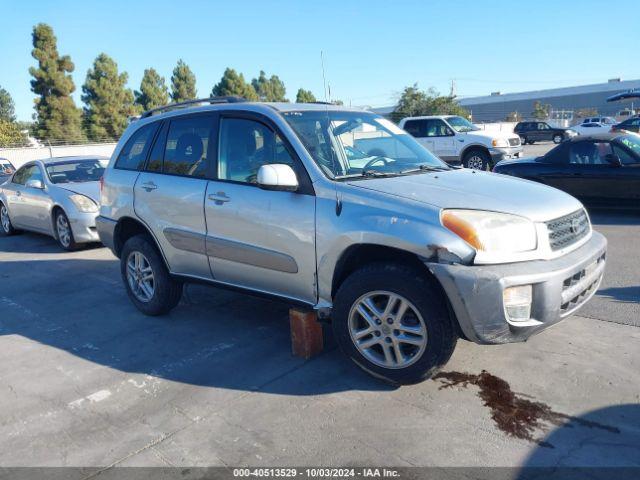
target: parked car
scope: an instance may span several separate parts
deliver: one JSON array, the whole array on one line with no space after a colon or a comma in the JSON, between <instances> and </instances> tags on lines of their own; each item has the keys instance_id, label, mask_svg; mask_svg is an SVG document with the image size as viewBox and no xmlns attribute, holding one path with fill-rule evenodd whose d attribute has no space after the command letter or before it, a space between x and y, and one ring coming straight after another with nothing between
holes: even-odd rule
<instances>
[{"instance_id":1,"label":"parked car","mask_svg":"<svg viewBox=\"0 0 640 480\"><path fill-rule=\"evenodd\" d=\"M611 127L611 132L619 132L624 131L631 132L640 133L640 117L634 117L626 120Z\"/></svg>"},{"instance_id":2,"label":"parked car","mask_svg":"<svg viewBox=\"0 0 640 480\"><path fill-rule=\"evenodd\" d=\"M18 230L27 230L46 234L55 238L64 250L75 250L80 244L99 241L95 225L95 219L98 213L99 195L99 183L108 159L104 157L58 157L50 159L31 161L19 168L6 183L0 186L0 221L3 235L12 235Z\"/></svg>"},{"instance_id":3,"label":"parked car","mask_svg":"<svg viewBox=\"0 0 640 480\"><path fill-rule=\"evenodd\" d=\"M570 129L555 127L550 126L547 122L541 121L527 121L525 122L519 122L514 128L514 133L519 135L523 144L532 144L539 141L552 141L557 144L577 134L574 131Z\"/></svg>"},{"instance_id":4,"label":"parked car","mask_svg":"<svg viewBox=\"0 0 640 480\"><path fill-rule=\"evenodd\" d=\"M563 190L591 205L640 208L640 135L618 133L576 137L556 147L543 156L535 158L523 159L516 162L504 162L494 167L494 172L515 176L532 180Z\"/></svg>"},{"instance_id":5,"label":"parked car","mask_svg":"<svg viewBox=\"0 0 640 480\"><path fill-rule=\"evenodd\" d=\"M601 133L609 133L611 129L611 125L607 124L593 122L591 123L585 123L574 126L571 129L579 135L591 135Z\"/></svg>"},{"instance_id":6,"label":"parked car","mask_svg":"<svg viewBox=\"0 0 640 480\"><path fill-rule=\"evenodd\" d=\"M519 137L510 132L490 131L484 131L461 116L424 116L422 117L408 117L401 120L399 126L407 131L423 146L446 162L456 164L462 163L464 167L482 170L488 169L503 159L518 158L522 152L522 148Z\"/></svg>"},{"instance_id":7,"label":"parked car","mask_svg":"<svg viewBox=\"0 0 640 480\"><path fill-rule=\"evenodd\" d=\"M11 175L16 170L12 164L8 159L4 158L0 158L0 184L4 183Z\"/></svg>"},{"instance_id":8,"label":"parked car","mask_svg":"<svg viewBox=\"0 0 640 480\"><path fill-rule=\"evenodd\" d=\"M582 120L581 124L584 125L590 123L599 123L607 125L612 125L618 123L615 119L615 118L607 116L597 116L595 117L587 117ZM572 129L575 127L571 127Z\"/></svg>"},{"instance_id":9,"label":"parked car","mask_svg":"<svg viewBox=\"0 0 640 480\"><path fill-rule=\"evenodd\" d=\"M103 178L100 214L96 222L101 241L120 258L122 278L131 302L144 314L161 315L178 306L184 282L197 281L267 296L315 310L321 319L330 319L339 346L358 365L371 374L397 384L422 381L450 359L459 331L467 339L480 343L519 342L572 314L592 296L601 281L605 262L606 239L592 230L588 215L579 201L556 189L487 172L449 167L396 125L374 113L333 105L280 103L266 104L216 98L147 112L129 126L118 143ZM363 161L359 141L372 138L388 138L384 151Z\"/></svg>"}]
</instances>

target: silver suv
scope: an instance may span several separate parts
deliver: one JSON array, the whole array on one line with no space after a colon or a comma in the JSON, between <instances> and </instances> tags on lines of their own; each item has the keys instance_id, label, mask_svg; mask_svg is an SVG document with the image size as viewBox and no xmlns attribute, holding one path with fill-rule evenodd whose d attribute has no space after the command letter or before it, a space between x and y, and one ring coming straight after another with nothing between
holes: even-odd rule
<instances>
[{"instance_id":1,"label":"silver suv","mask_svg":"<svg viewBox=\"0 0 640 480\"><path fill-rule=\"evenodd\" d=\"M97 227L102 241L121 259L121 272L129 297L139 310L152 316L166 313L179 303L184 282L198 281L265 295L316 310L321 319L331 320L335 337L345 353L365 371L395 384L414 383L429 377L450 358L459 336L478 343L519 342L572 314L594 294L602 278L605 263L606 239L592 230L588 215L579 201L561 191L532 182L474 170L449 167L394 124L373 113L326 104L248 103L231 97L211 99L146 112L125 131L105 172Z\"/></svg>"}]
</instances>

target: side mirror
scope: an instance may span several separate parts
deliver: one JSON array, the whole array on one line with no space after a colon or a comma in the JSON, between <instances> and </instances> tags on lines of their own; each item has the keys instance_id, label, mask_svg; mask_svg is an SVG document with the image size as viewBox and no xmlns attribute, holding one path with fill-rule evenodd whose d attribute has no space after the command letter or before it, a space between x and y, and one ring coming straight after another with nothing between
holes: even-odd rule
<instances>
[{"instance_id":1,"label":"side mirror","mask_svg":"<svg viewBox=\"0 0 640 480\"><path fill-rule=\"evenodd\" d=\"M605 156L605 160L611 164L611 166L616 167L621 167L623 166L621 161L618 155L612 154L608 154Z\"/></svg>"},{"instance_id":2,"label":"side mirror","mask_svg":"<svg viewBox=\"0 0 640 480\"><path fill-rule=\"evenodd\" d=\"M451 128L447 128L446 131L446 135L449 136L455 136L455 133Z\"/></svg>"},{"instance_id":3,"label":"side mirror","mask_svg":"<svg viewBox=\"0 0 640 480\"><path fill-rule=\"evenodd\" d=\"M28 188L40 189L44 189L43 181L35 179L31 179L26 182L25 186Z\"/></svg>"},{"instance_id":4,"label":"side mirror","mask_svg":"<svg viewBox=\"0 0 640 480\"><path fill-rule=\"evenodd\" d=\"M298 190L299 184L294 170L288 164L268 164L260 167L257 176L257 182L260 188L267 190L285 191L294 192Z\"/></svg>"}]
</instances>

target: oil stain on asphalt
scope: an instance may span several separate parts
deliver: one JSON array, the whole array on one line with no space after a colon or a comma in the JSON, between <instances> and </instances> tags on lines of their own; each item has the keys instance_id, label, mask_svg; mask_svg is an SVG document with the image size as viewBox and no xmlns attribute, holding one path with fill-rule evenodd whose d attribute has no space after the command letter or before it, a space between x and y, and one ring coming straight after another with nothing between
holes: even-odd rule
<instances>
[{"instance_id":1,"label":"oil stain on asphalt","mask_svg":"<svg viewBox=\"0 0 640 480\"><path fill-rule=\"evenodd\" d=\"M441 381L440 390L457 386L466 387L473 385L479 388L478 395L491 411L491 418L499 429L508 435L533 442L543 447L554 448L552 444L535 436L537 432L545 432L550 424L560 427L573 428L574 424L590 428L600 429L613 433L621 433L618 428L579 418L555 411L547 404L530 400L522 395L512 391L510 385L506 381L483 370L480 374L473 374L457 372L441 372L435 375L432 379Z\"/></svg>"}]
</instances>

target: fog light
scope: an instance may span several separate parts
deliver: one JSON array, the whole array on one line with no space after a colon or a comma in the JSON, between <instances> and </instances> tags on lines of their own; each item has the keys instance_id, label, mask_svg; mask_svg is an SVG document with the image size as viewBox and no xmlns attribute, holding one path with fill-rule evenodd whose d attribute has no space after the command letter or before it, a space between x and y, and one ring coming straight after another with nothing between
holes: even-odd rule
<instances>
[{"instance_id":1,"label":"fog light","mask_svg":"<svg viewBox=\"0 0 640 480\"><path fill-rule=\"evenodd\" d=\"M522 286L518 286L506 288L503 292L503 302L507 318L511 322L524 322L530 320L532 297L532 285L524 285Z\"/></svg>"}]
</instances>

